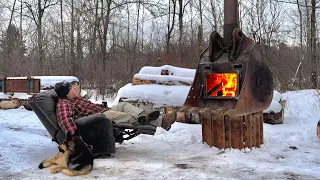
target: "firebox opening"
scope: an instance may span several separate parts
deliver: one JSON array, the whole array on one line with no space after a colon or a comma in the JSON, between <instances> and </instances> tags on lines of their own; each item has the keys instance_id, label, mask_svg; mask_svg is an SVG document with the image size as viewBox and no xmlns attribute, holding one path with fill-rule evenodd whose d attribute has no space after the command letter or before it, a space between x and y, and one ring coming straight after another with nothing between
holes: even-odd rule
<instances>
[{"instance_id":1,"label":"firebox opening","mask_svg":"<svg viewBox=\"0 0 320 180\"><path fill-rule=\"evenodd\" d=\"M236 72L229 72L227 73L211 73L206 75L206 81L205 96L207 97L216 98L220 97L231 98L235 98L238 94L237 95L238 89L238 73Z\"/></svg>"}]
</instances>

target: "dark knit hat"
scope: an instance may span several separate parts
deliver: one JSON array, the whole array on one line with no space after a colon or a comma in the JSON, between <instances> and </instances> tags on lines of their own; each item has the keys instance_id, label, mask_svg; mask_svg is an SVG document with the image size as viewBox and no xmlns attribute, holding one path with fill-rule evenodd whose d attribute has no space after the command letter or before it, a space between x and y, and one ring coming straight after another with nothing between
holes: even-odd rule
<instances>
[{"instance_id":1,"label":"dark knit hat","mask_svg":"<svg viewBox=\"0 0 320 180\"><path fill-rule=\"evenodd\" d=\"M58 97L63 98L65 98L69 92L72 86L69 82L67 82L63 81L65 82L60 82L55 84L55 91L58 96Z\"/></svg>"}]
</instances>

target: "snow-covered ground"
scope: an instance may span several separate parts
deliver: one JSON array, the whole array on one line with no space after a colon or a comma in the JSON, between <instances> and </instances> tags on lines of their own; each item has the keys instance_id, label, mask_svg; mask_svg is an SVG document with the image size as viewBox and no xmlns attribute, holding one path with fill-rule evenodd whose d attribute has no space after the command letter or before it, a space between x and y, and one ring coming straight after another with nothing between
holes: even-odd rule
<instances>
[{"instance_id":1,"label":"snow-covered ground","mask_svg":"<svg viewBox=\"0 0 320 180\"><path fill-rule=\"evenodd\" d=\"M215 179L219 180L228 179L280 179L299 179L311 180L320 179L320 140L316 135L316 126L320 116L320 96L314 89L283 93L282 97L287 101L284 124L278 125L264 124L264 143L261 148L242 150L232 149L220 150L202 143L201 124L190 124L174 123L172 128L169 132L159 128L154 136L146 135L141 135L123 143L117 146L117 150L114 157L107 159L95 159L92 173L75 179ZM46 130L33 112L20 108L11 110L0 110L0 179L72 179L60 173L56 174L50 174L49 169L38 169L38 164L44 159L55 154L58 150L56 144L52 142Z\"/></svg>"}]
</instances>

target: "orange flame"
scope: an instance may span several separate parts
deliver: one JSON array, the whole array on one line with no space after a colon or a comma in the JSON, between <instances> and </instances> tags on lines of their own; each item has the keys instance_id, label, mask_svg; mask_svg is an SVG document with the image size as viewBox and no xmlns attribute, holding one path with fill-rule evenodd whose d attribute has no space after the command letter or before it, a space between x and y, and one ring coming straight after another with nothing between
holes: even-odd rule
<instances>
[{"instance_id":1,"label":"orange flame","mask_svg":"<svg viewBox=\"0 0 320 180\"><path fill-rule=\"evenodd\" d=\"M206 95L212 97L234 97L236 96L237 86L238 81L237 80L238 76L237 73L217 73L213 74L208 74L206 77Z\"/></svg>"}]
</instances>

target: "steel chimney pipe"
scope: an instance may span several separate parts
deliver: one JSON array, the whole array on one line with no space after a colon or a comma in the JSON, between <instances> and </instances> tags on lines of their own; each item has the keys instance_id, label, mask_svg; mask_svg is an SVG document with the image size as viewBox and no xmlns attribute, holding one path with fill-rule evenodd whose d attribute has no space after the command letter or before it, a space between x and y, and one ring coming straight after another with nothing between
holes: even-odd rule
<instances>
[{"instance_id":1,"label":"steel chimney pipe","mask_svg":"<svg viewBox=\"0 0 320 180\"><path fill-rule=\"evenodd\" d=\"M225 45L228 46L230 45L232 37L232 33L235 28L238 27L239 20L238 5L238 0L224 0L224 20L223 33L223 37Z\"/></svg>"}]
</instances>

